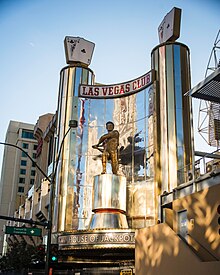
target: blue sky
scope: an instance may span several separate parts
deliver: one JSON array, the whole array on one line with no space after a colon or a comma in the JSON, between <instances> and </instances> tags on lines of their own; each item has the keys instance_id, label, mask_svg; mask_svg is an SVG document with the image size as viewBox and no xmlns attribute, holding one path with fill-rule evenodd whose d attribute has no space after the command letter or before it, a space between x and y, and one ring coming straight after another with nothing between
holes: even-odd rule
<instances>
[{"instance_id":1,"label":"blue sky","mask_svg":"<svg viewBox=\"0 0 220 275\"><path fill-rule=\"evenodd\" d=\"M181 33L178 41L184 43L190 48L191 56L191 73L193 86L203 79L208 61L220 24L220 0L214 0L156 0L152 1L144 0L86 0L82 1L68 0L0 0L0 35L1 39L0 54L0 93L1 97L0 104L1 115L0 132L0 141L4 141L9 121L14 120L31 123L35 123L40 115L56 111L59 80L59 71L66 65L63 42L65 36L79 36L94 42L96 46L90 67L95 73L97 82L108 84L126 81L137 77L150 70L151 51L159 43L157 29L164 16L175 6L182 9ZM196 148L201 147L202 142L196 135ZM197 118L196 102L194 110L195 120L194 125L197 126ZM0 147L0 166L4 148Z\"/></svg>"}]
</instances>

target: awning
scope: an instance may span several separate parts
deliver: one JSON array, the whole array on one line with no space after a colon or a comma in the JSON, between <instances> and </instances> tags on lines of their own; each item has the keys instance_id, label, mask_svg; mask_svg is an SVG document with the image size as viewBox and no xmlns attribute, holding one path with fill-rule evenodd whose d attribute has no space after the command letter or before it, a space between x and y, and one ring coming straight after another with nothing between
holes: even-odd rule
<instances>
[{"instance_id":1,"label":"awning","mask_svg":"<svg viewBox=\"0 0 220 275\"><path fill-rule=\"evenodd\" d=\"M213 102L220 103L220 68L217 68L216 70L193 88L186 93L185 92L185 96L190 96L201 99Z\"/></svg>"}]
</instances>

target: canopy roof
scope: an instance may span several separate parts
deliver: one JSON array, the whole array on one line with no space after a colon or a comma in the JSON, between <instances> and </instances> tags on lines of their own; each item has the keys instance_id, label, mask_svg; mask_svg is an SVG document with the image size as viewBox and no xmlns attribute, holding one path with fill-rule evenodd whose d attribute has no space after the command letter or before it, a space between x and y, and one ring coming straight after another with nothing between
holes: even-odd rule
<instances>
[{"instance_id":1,"label":"canopy roof","mask_svg":"<svg viewBox=\"0 0 220 275\"><path fill-rule=\"evenodd\" d=\"M190 96L201 99L218 103L220 103L220 68L217 68L216 70L202 81L195 86L195 87L188 91L185 95Z\"/></svg>"}]
</instances>

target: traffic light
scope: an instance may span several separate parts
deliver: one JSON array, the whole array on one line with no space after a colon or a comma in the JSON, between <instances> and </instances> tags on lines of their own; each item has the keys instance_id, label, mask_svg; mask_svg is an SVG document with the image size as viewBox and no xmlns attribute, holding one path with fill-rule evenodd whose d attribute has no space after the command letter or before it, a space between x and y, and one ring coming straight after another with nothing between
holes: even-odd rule
<instances>
[{"instance_id":1,"label":"traffic light","mask_svg":"<svg viewBox=\"0 0 220 275\"><path fill-rule=\"evenodd\" d=\"M57 262L58 261L58 257L54 255L52 255L51 258L52 262Z\"/></svg>"},{"instance_id":2,"label":"traffic light","mask_svg":"<svg viewBox=\"0 0 220 275\"><path fill-rule=\"evenodd\" d=\"M53 263L57 263L58 261L58 245L54 244L52 244L51 247L51 255L50 259L51 257L51 262Z\"/></svg>"},{"instance_id":3,"label":"traffic light","mask_svg":"<svg viewBox=\"0 0 220 275\"><path fill-rule=\"evenodd\" d=\"M44 262L45 256L45 246L41 244L41 246L40 244L37 248L38 254L37 252L39 260L42 262Z\"/></svg>"}]
</instances>

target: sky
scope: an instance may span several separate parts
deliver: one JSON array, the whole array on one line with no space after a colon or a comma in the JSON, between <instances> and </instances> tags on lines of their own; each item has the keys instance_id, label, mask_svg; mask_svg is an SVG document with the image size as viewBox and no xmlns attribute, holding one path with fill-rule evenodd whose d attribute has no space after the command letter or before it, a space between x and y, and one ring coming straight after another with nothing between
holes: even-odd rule
<instances>
[{"instance_id":1,"label":"sky","mask_svg":"<svg viewBox=\"0 0 220 275\"><path fill-rule=\"evenodd\" d=\"M95 72L96 82L107 84L124 82L140 76L151 69L151 50L159 44L157 29L164 17L174 6L182 9L181 29L180 37L177 41L185 44L190 48L191 78L192 87L203 79L214 42L220 26L220 0L214 0L109 0L0 0L0 94L1 98L0 103L1 116L0 125L0 141L4 142L7 129L10 119L35 124L39 116L48 113L56 113L60 70L66 66L64 48L63 43L65 36L79 36L95 43L95 48L90 68ZM195 149L203 151L210 150L199 135L195 132ZM193 99L194 126L197 127L199 100ZM4 149L0 146L0 168Z\"/></svg>"}]
</instances>

